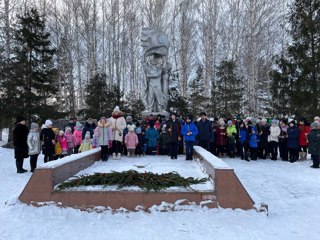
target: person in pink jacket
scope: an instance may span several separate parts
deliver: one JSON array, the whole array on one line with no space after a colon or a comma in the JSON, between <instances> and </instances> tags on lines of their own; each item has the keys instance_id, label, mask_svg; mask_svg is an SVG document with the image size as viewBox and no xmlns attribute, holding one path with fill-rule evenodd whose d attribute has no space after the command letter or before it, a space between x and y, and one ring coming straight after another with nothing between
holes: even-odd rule
<instances>
[{"instance_id":1,"label":"person in pink jacket","mask_svg":"<svg viewBox=\"0 0 320 240\"><path fill-rule=\"evenodd\" d=\"M82 133L83 127L81 123L77 121L75 129L73 134L76 140L77 145L76 146L74 149L74 153L78 153L79 147L81 146L82 140Z\"/></svg>"},{"instance_id":2,"label":"person in pink jacket","mask_svg":"<svg viewBox=\"0 0 320 240\"><path fill-rule=\"evenodd\" d=\"M62 149L62 154L61 152L60 158L62 158L67 155L68 147L68 140L66 136L64 135L64 131L60 130L59 133L58 140Z\"/></svg>"},{"instance_id":3,"label":"person in pink jacket","mask_svg":"<svg viewBox=\"0 0 320 240\"><path fill-rule=\"evenodd\" d=\"M73 154L74 149L77 145L77 143L75 138L73 134L72 135L72 131L71 127L67 126L65 129L65 136L67 139L68 148L67 153L68 156L72 154Z\"/></svg>"},{"instance_id":4,"label":"person in pink jacket","mask_svg":"<svg viewBox=\"0 0 320 240\"><path fill-rule=\"evenodd\" d=\"M136 146L138 145L138 139L137 135L134 130L134 126L130 126L129 128L129 132L125 137L125 144L127 148L127 155L128 157L132 156L133 157L135 153Z\"/></svg>"}]
</instances>

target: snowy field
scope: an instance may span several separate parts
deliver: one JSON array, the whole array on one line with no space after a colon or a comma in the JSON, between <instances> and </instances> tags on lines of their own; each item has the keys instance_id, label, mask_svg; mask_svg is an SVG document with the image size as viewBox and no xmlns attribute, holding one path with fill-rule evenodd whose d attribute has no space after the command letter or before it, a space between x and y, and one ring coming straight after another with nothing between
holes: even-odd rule
<instances>
[{"instance_id":1,"label":"snowy field","mask_svg":"<svg viewBox=\"0 0 320 240\"><path fill-rule=\"evenodd\" d=\"M79 172L76 176L87 175L91 175L98 172L101 173L109 173L113 171L119 172L131 170L134 170L138 172L151 172L160 174L164 173L175 172L179 173L182 177L186 178L190 177L197 178L206 178L209 176L201 170L200 166L194 161L185 161L182 155L179 159L173 161L169 157L159 156L146 156L140 157L128 158L124 157L120 160L112 160L110 157L109 161L105 162L100 161L96 162L90 167ZM72 188L72 190L79 190L94 191L98 190L103 191L117 191L117 186L82 186L80 187ZM201 191L213 191L214 189L213 183L207 181L206 183L194 185L189 186L194 190ZM120 191L124 190L135 191L144 191L135 185L130 187L124 187L120 189ZM191 189L187 189L182 187L171 187L166 190L169 191L192 191ZM72 177L69 179L73 179Z\"/></svg>"},{"instance_id":2,"label":"snowy field","mask_svg":"<svg viewBox=\"0 0 320 240\"><path fill-rule=\"evenodd\" d=\"M235 159L225 159L227 163L234 168L238 176L257 203L264 202L269 205L269 217L264 213L259 213L253 210L248 211L225 209L209 209L192 206L186 207L184 211L168 212L161 212L156 208L152 208L151 213L141 212L123 212L113 213L107 210L101 213L93 212L88 212L67 208L63 209L52 205L37 208L20 203L18 197L32 173L18 174L17 175L12 150L0 148L0 167L2 172L0 176L0 240L42 239L51 240L63 239L67 240L80 239L122 239L135 240L172 239L176 240L201 239L221 239L225 240L232 239L249 240L268 239L293 240L297 239L320 240L320 211L319 207L320 199L320 170L310 168L310 161L292 164L280 161L262 160L255 162L248 162ZM25 161L24 167L30 169L28 161ZM44 159L40 157L40 164Z\"/></svg>"}]
</instances>

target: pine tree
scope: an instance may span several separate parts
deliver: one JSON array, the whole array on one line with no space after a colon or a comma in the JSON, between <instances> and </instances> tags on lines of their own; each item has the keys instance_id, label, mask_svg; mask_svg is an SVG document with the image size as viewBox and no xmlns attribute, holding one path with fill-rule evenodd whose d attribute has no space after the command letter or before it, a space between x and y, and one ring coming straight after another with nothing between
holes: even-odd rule
<instances>
[{"instance_id":1,"label":"pine tree","mask_svg":"<svg viewBox=\"0 0 320 240\"><path fill-rule=\"evenodd\" d=\"M241 105L243 93L242 83L241 79L237 77L236 69L236 65L234 61L225 61L220 62L222 63L217 67L217 87L218 91L216 92L216 96L217 104L217 110L220 114L225 115L229 115L233 116L241 112Z\"/></svg>"},{"instance_id":2,"label":"pine tree","mask_svg":"<svg viewBox=\"0 0 320 240\"><path fill-rule=\"evenodd\" d=\"M191 81L189 86L190 90L190 95L188 100L190 113L195 117L200 115L201 112L206 112L208 104L209 99L208 96L205 96L205 88L207 88L210 86L204 86L203 75L203 66L199 65L196 72L196 78Z\"/></svg>"},{"instance_id":3,"label":"pine tree","mask_svg":"<svg viewBox=\"0 0 320 240\"><path fill-rule=\"evenodd\" d=\"M50 35L46 30L45 19L41 18L36 9L32 9L22 16L18 16L18 23L15 30L15 35L13 43L13 57L8 61L4 67L6 72L4 83L6 87L3 101L5 102L8 115L14 116L20 114L24 116L29 120L33 118L40 118L57 117L58 112L56 110L55 99L57 91L57 73L54 62L55 49L50 46Z\"/></svg>"},{"instance_id":4,"label":"pine tree","mask_svg":"<svg viewBox=\"0 0 320 240\"><path fill-rule=\"evenodd\" d=\"M175 88L170 88L169 91L169 95L168 108L169 112L173 112L181 116L184 116L189 112L187 99L184 97L180 95L179 91Z\"/></svg>"},{"instance_id":5,"label":"pine tree","mask_svg":"<svg viewBox=\"0 0 320 240\"><path fill-rule=\"evenodd\" d=\"M296 0L291 9L290 20L291 26L290 33L292 41L287 50L287 55L282 57L278 62L277 67L272 73L273 83L273 98L274 102L278 102L284 105L288 102L289 106L287 114L299 116L311 117L318 113L320 109L318 103L320 99L319 86L320 78L320 0ZM285 92L286 98L281 100Z\"/></svg>"}]
</instances>

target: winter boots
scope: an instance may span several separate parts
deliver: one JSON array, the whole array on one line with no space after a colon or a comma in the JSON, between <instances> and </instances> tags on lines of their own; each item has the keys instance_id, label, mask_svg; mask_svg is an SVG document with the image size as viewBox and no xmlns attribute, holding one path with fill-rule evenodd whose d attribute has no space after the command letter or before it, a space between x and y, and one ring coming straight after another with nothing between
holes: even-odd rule
<instances>
[{"instance_id":1,"label":"winter boots","mask_svg":"<svg viewBox=\"0 0 320 240\"><path fill-rule=\"evenodd\" d=\"M16 163L17 173L24 173L28 171L25 169L23 169L23 159L16 159Z\"/></svg>"},{"instance_id":2,"label":"winter boots","mask_svg":"<svg viewBox=\"0 0 320 240\"><path fill-rule=\"evenodd\" d=\"M307 152L299 152L299 159L300 161L308 159L307 158Z\"/></svg>"}]
</instances>

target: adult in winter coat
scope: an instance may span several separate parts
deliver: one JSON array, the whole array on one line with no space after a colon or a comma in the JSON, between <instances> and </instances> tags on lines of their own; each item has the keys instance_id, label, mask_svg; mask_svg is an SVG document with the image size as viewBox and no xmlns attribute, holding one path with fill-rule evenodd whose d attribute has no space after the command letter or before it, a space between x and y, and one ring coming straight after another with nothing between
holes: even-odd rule
<instances>
[{"instance_id":1,"label":"adult in winter coat","mask_svg":"<svg viewBox=\"0 0 320 240\"><path fill-rule=\"evenodd\" d=\"M226 132L225 123L223 119L220 119L217 126L216 131L216 139L217 155L220 157L222 157L225 153L227 141L226 143Z\"/></svg>"},{"instance_id":2,"label":"adult in winter coat","mask_svg":"<svg viewBox=\"0 0 320 240\"><path fill-rule=\"evenodd\" d=\"M270 134L270 128L269 124L268 124L266 119L262 119L260 123L261 123L259 131L259 136L260 140L259 145L259 155L261 159L266 159L268 155L270 150L269 147L268 137Z\"/></svg>"},{"instance_id":3,"label":"adult in winter coat","mask_svg":"<svg viewBox=\"0 0 320 240\"><path fill-rule=\"evenodd\" d=\"M199 146L209 151L210 151L210 141L213 140L213 136L212 123L208 120L205 112L202 112L200 115L201 120L197 122L198 136L199 142Z\"/></svg>"},{"instance_id":4,"label":"adult in winter coat","mask_svg":"<svg viewBox=\"0 0 320 240\"><path fill-rule=\"evenodd\" d=\"M27 139L29 131L28 127L26 125L26 120L24 117L18 116L16 119L16 123L15 127L13 131L13 137L14 153L16 161L17 174L18 173L23 173L27 171L28 170L23 169L23 166L24 158L28 158L28 150Z\"/></svg>"},{"instance_id":5,"label":"adult in winter coat","mask_svg":"<svg viewBox=\"0 0 320 240\"><path fill-rule=\"evenodd\" d=\"M234 158L235 157L235 153L236 141L237 130L235 124L233 124L232 120L228 120L227 124L228 124L227 128L226 128L228 152L230 158Z\"/></svg>"},{"instance_id":6,"label":"adult in winter coat","mask_svg":"<svg viewBox=\"0 0 320 240\"><path fill-rule=\"evenodd\" d=\"M53 156L55 152L55 151L54 147L56 143L55 138L55 134L52 128L52 121L50 120L46 120L45 123L45 128L42 129L40 135L40 139L42 143L43 147L44 161L45 163L50 161L53 160Z\"/></svg>"},{"instance_id":7,"label":"adult in winter coat","mask_svg":"<svg viewBox=\"0 0 320 240\"><path fill-rule=\"evenodd\" d=\"M281 120L280 127L279 143L279 147L280 157L283 161L288 161L288 155L287 138L287 132L288 128L287 123L284 119L282 122Z\"/></svg>"},{"instance_id":8,"label":"adult in winter coat","mask_svg":"<svg viewBox=\"0 0 320 240\"><path fill-rule=\"evenodd\" d=\"M93 137L94 131L96 127L96 124L94 123L92 118L88 118L83 128L82 133L82 139L85 139L85 136L88 131L89 131L90 135L90 139L94 138Z\"/></svg>"},{"instance_id":9,"label":"adult in winter coat","mask_svg":"<svg viewBox=\"0 0 320 240\"><path fill-rule=\"evenodd\" d=\"M290 157L290 162L292 163L297 161L298 160L299 148L299 143L298 139L299 135L299 131L295 124L295 122L294 120L289 123L289 127L287 131L287 144Z\"/></svg>"},{"instance_id":10,"label":"adult in winter coat","mask_svg":"<svg viewBox=\"0 0 320 240\"><path fill-rule=\"evenodd\" d=\"M311 131L307 136L309 144L308 149L310 154L313 161L313 165L310 167L315 168L319 168L320 148L320 124L319 122L315 122L311 124Z\"/></svg>"},{"instance_id":11,"label":"adult in winter coat","mask_svg":"<svg viewBox=\"0 0 320 240\"><path fill-rule=\"evenodd\" d=\"M116 106L113 111L112 116L109 120L111 124L112 132L112 145L113 159L118 158L116 159L120 159L123 150L122 146L123 140L123 132L127 125L126 126L126 121L124 117L123 118L123 114L120 110L119 106Z\"/></svg>"},{"instance_id":12,"label":"adult in winter coat","mask_svg":"<svg viewBox=\"0 0 320 240\"><path fill-rule=\"evenodd\" d=\"M72 128L71 129L72 134L73 134L76 126L76 122L74 121L77 119L71 118L70 117L68 124L63 128L66 129L68 127Z\"/></svg>"},{"instance_id":13,"label":"adult in winter coat","mask_svg":"<svg viewBox=\"0 0 320 240\"><path fill-rule=\"evenodd\" d=\"M83 127L81 123L80 122L76 122L76 126L74 130L73 134L76 140L77 145L76 146L74 149L74 153L78 153L78 150L81 145L82 141L82 133Z\"/></svg>"},{"instance_id":14,"label":"adult in winter coat","mask_svg":"<svg viewBox=\"0 0 320 240\"><path fill-rule=\"evenodd\" d=\"M36 123L31 123L30 131L28 135L27 141L28 147L28 153L30 157L30 162L31 172L34 172L35 168L36 168L37 164L38 157L41 151L41 145L39 129L39 125Z\"/></svg>"},{"instance_id":15,"label":"adult in winter coat","mask_svg":"<svg viewBox=\"0 0 320 240\"><path fill-rule=\"evenodd\" d=\"M248 128L244 122L241 122L239 126L238 135L238 141L239 145L240 145L238 154L239 154L242 160L244 160L249 161L248 156L248 149L249 137L249 133Z\"/></svg>"},{"instance_id":16,"label":"adult in winter coat","mask_svg":"<svg viewBox=\"0 0 320 240\"><path fill-rule=\"evenodd\" d=\"M305 117L300 120L299 129L299 143L300 149L299 156L301 160L305 160L307 156L308 140L307 136L310 132L310 126Z\"/></svg>"},{"instance_id":17,"label":"adult in winter coat","mask_svg":"<svg viewBox=\"0 0 320 240\"><path fill-rule=\"evenodd\" d=\"M167 121L166 127L166 131L168 134L168 142L169 152L171 159L177 159L178 151L178 143L180 140L180 124L176 118L176 114L172 113L171 116L171 120Z\"/></svg>"},{"instance_id":18,"label":"adult in winter coat","mask_svg":"<svg viewBox=\"0 0 320 240\"><path fill-rule=\"evenodd\" d=\"M112 138L112 131L110 126L111 124L105 117L101 117L97 124L98 125L95 130L95 135L97 136L97 140L98 144L101 148L101 160L103 161L107 161L109 156L109 151L108 153L110 142L111 144Z\"/></svg>"},{"instance_id":19,"label":"adult in winter coat","mask_svg":"<svg viewBox=\"0 0 320 240\"><path fill-rule=\"evenodd\" d=\"M273 119L272 122L272 124L270 128L270 133L268 137L268 141L270 144L271 159L273 160L277 160L278 148L279 136L281 131L278 125L278 121L275 119Z\"/></svg>"},{"instance_id":20,"label":"adult in winter coat","mask_svg":"<svg viewBox=\"0 0 320 240\"><path fill-rule=\"evenodd\" d=\"M184 136L184 140L186 148L186 160L193 160L193 148L196 138L197 133L198 135L198 130L195 124L194 124L192 116L187 116L186 121L181 130L181 134Z\"/></svg>"}]
</instances>

